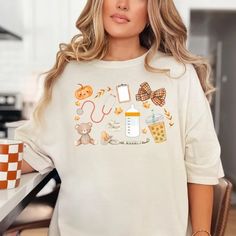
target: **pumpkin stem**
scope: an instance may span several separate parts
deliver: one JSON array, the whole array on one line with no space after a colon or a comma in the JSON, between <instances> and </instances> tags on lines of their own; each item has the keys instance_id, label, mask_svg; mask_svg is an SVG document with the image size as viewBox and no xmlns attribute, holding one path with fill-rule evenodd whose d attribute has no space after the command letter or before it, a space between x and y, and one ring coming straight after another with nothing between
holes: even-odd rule
<instances>
[{"instance_id":1,"label":"pumpkin stem","mask_svg":"<svg viewBox=\"0 0 236 236\"><path fill-rule=\"evenodd\" d=\"M77 84L81 86L81 88L85 87L81 84Z\"/></svg>"}]
</instances>

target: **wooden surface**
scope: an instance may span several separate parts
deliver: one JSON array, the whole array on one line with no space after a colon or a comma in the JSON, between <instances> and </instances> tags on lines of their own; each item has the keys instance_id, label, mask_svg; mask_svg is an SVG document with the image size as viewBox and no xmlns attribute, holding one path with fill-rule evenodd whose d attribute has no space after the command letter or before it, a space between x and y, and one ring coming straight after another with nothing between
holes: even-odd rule
<instances>
[{"instance_id":1,"label":"wooden surface","mask_svg":"<svg viewBox=\"0 0 236 236\"><path fill-rule=\"evenodd\" d=\"M235 236L236 234L236 206L232 207L229 213L229 216L227 225L226 229L225 236Z\"/></svg>"}]
</instances>

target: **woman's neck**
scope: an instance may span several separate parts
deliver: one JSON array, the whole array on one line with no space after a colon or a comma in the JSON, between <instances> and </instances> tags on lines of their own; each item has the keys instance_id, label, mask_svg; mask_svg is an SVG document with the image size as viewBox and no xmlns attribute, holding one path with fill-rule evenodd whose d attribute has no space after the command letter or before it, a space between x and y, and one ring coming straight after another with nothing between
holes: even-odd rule
<instances>
[{"instance_id":1,"label":"woman's neck","mask_svg":"<svg viewBox=\"0 0 236 236\"><path fill-rule=\"evenodd\" d=\"M111 38L110 36L109 41L109 47L108 52L104 58L102 59L104 60L111 61L115 61L113 60L119 61L133 59L140 56L144 54L147 50L148 49L144 48L140 45L139 38L131 39L123 39Z\"/></svg>"}]
</instances>

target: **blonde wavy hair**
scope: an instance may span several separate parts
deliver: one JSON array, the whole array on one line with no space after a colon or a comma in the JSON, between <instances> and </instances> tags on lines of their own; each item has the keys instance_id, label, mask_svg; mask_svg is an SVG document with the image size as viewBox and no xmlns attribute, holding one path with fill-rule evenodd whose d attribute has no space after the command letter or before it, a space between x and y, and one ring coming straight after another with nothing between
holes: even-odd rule
<instances>
[{"instance_id":1,"label":"blonde wavy hair","mask_svg":"<svg viewBox=\"0 0 236 236\"><path fill-rule=\"evenodd\" d=\"M172 0L148 0L148 4L147 11L148 11L149 23L140 35L140 41L141 45L149 50L145 58L145 67L147 71L154 72L165 73L169 74L170 70L166 69L160 69L152 67L150 63L158 50L164 53L172 56L179 62L184 64L191 63L195 68L199 78L202 87L209 100L211 99L211 94L214 89L210 82L210 67L206 59L192 54L186 49L187 34L187 30ZM89 61L95 59L102 59L106 54L108 50L108 36L103 26L102 12L103 4L103 0L88 0L83 10L76 23L76 27L79 29L81 33L73 37L69 44L60 43L60 51L57 53L56 62L52 69L46 73L46 77L44 83L44 92L35 109L33 115L35 119L39 120L47 104L50 102L54 85L66 66L71 60L82 61Z\"/></svg>"}]
</instances>

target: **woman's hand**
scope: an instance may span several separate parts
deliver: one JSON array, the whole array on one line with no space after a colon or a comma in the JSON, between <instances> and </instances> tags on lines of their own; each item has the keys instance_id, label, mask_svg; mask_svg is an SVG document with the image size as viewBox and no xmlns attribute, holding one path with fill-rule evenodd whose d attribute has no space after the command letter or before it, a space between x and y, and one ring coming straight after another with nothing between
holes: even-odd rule
<instances>
[{"instance_id":1,"label":"woman's hand","mask_svg":"<svg viewBox=\"0 0 236 236\"><path fill-rule=\"evenodd\" d=\"M29 173L36 171L36 170L31 167L25 160L22 160L22 172L20 173L24 174Z\"/></svg>"}]
</instances>

